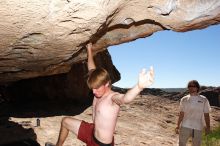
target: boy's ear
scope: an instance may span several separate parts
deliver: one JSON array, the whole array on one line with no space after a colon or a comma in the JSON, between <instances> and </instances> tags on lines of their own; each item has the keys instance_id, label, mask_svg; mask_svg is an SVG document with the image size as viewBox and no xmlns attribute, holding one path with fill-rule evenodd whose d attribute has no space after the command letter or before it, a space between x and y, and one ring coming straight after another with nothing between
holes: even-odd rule
<instances>
[{"instance_id":1,"label":"boy's ear","mask_svg":"<svg viewBox=\"0 0 220 146\"><path fill-rule=\"evenodd\" d=\"M108 87L109 86L109 82L108 81L105 85L105 87Z\"/></svg>"}]
</instances>

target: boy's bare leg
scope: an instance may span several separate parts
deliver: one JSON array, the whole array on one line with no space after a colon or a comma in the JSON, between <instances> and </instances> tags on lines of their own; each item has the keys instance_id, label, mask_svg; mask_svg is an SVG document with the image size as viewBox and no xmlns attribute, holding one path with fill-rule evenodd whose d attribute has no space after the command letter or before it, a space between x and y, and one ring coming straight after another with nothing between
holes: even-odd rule
<instances>
[{"instance_id":1,"label":"boy's bare leg","mask_svg":"<svg viewBox=\"0 0 220 146\"><path fill-rule=\"evenodd\" d=\"M56 146L62 146L68 135L69 131L69 130L62 126L61 126L58 140Z\"/></svg>"},{"instance_id":2,"label":"boy's bare leg","mask_svg":"<svg viewBox=\"0 0 220 146\"><path fill-rule=\"evenodd\" d=\"M76 119L68 117L66 117L62 119L60 131L58 139L56 146L62 146L68 135L69 131L72 131L76 136L78 135L78 131L81 123L81 120Z\"/></svg>"}]
</instances>

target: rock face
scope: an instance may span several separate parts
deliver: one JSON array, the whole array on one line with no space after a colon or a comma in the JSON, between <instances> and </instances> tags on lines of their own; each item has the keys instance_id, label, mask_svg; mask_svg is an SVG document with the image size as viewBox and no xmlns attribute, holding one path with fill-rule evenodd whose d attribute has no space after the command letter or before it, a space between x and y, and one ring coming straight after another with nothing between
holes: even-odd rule
<instances>
[{"instance_id":1,"label":"rock face","mask_svg":"<svg viewBox=\"0 0 220 146\"><path fill-rule=\"evenodd\" d=\"M155 32L165 30L171 30L181 32L204 28L214 24L218 24L220 20L220 0L183 0L179 1L175 0L120 0L94 0L90 1L86 0L52 0L48 1L30 0L0 0L0 6L0 82L3 84L8 82L37 77L66 73L70 71L73 64L76 64L86 59L86 52L84 47L89 41L93 42L96 50L100 51L109 46L134 40L138 38L150 36Z\"/></svg>"},{"instance_id":2,"label":"rock face","mask_svg":"<svg viewBox=\"0 0 220 146\"><path fill-rule=\"evenodd\" d=\"M206 88L199 93L205 96L206 96L210 103L210 105L215 106L216 106L220 107L220 87L213 88L209 87L211 88Z\"/></svg>"},{"instance_id":3,"label":"rock face","mask_svg":"<svg viewBox=\"0 0 220 146\"><path fill-rule=\"evenodd\" d=\"M158 31L169 30L183 32L198 29L202 29L220 22L220 0L184 0L180 1L174 0L116 0L94 0L90 1L86 0L53 0L49 1L29 0L0 0L0 6L0 84L4 85L9 83L6 92L3 87L1 99L8 100L8 96L16 99L16 97L22 98L44 98L48 99L59 98L71 99L73 97L81 100L81 97L85 97L90 93L85 82L86 67L84 62L87 57L85 46L89 41L94 44L95 53L102 52L109 46L131 41L143 37L147 37ZM113 74L113 82L118 80L121 77L110 61L110 56L104 53L98 57L97 63L105 67L110 69L110 74ZM12 82L19 81L15 83Z\"/></svg>"}]
</instances>

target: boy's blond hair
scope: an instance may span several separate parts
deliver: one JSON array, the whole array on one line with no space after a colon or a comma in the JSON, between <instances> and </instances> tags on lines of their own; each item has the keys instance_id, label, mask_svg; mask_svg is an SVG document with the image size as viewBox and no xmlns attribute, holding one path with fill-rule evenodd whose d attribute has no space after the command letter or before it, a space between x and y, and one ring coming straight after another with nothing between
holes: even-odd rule
<instances>
[{"instance_id":1,"label":"boy's blond hair","mask_svg":"<svg viewBox=\"0 0 220 146\"><path fill-rule=\"evenodd\" d=\"M103 85L104 85L109 82L109 87L111 84L111 80L108 72L103 68L97 68L95 69L90 71L89 74L87 82L88 87L91 89L96 89Z\"/></svg>"}]
</instances>

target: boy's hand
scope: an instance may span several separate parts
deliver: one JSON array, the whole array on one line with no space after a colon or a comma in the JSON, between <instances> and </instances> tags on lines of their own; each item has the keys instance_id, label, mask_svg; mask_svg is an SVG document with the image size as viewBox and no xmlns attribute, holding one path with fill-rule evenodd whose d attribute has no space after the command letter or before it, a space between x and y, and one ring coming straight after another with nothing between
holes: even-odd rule
<instances>
[{"instance_id":1,"label":"boy's hand","mask_svg":"<svg viewBox=\"0 0 220 146\"><path fill-rule=\"evenodd\" d=\"M154 80L154 71L152 66L151 66L149 71L146 73L146 69L142 69L141 73L139 75L138 87L141 89L147 88L148 87L153 84Z\"/></svg>"},{"instance_id":2,"label":"boy's hand","mask_svg":"<svg viewBox=\"0 0 220 146\"><path fill-rule=\"evenodd\" d=\"M176 127L175 129L175 133L178 134L179 134L179 127Z\"/></svg>"},{"instance_id":3,"label":"boy's hand","mask_svg":"<svg viewBox=\"0 0 220 146\"><path fill-rule=\"evenodd\" d=\"M86 45L87 50L90 50L91 52L92 48L92 43L91 42Z\"/></svg>"}]
</instances>

